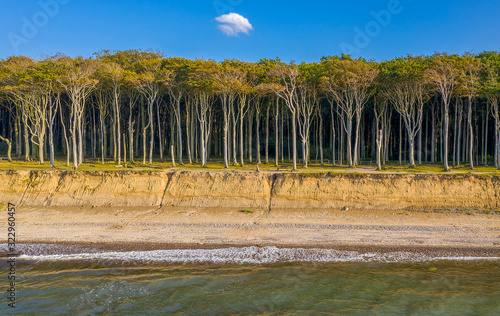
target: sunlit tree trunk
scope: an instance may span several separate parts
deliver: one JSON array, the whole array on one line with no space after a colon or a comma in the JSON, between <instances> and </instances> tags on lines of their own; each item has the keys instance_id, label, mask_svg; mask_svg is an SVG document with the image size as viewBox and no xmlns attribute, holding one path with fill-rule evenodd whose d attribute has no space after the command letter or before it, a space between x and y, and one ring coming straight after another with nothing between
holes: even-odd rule
<instances>
[{"instance_id":1,"label":"sunlit tree trunk","mask_svg":"<svg viewBox=\"0 0 500 316\"><path fill-rule=\"evenodd\" d=\"M469 146L468 151L469 149L469 154L470 170L474 170L474 165L473 148L474 137L472 121L472 98L468 96L468 117L469 137Z\"/></svg>"},{"instance_id":2,"label":"sunlit tree trunk","mask_svg":"<svg viewBox=\"0 0 500 316\"><path fill-rule=\"evenodd\" d=\"M274 110L275 112L275 166L278 167L279 165L279 96L278 98L277 96Z\"/></svg>"},{"instance_id":3,"label":"sunlit tree trunk","mask_svg":"<svg viewBox=\"0 0 500 316\"><path fill-rule=\"evenodd\" d=\"M7 144L8 148L7 153L9 163L10 162L12 162L11 153L12 149L12 145L11 141L7 138L3 137L0 134L0 140L5 141Z\"/></svg>"},{"instance_id":4,"label":"sunlit tree trunk","mask_svg":"<svg viewBox=\"0 0 500 316\"><path fill-rule=\"evenodd\" d=\"M192 146L190 129L191 127L190 125L192 124L191 119L191 104L190 100L186 100L186 132L187 152L188 156L189 164L192 164L192 159L191 146Z\"/></svg>"},{"instance_id":5,"label":"sunlit tree trunk","mask_svg":"<svg viewBox=\"0 0 500 316\"><path fill-rule=\"evenodd\" d=\"M257 164L261 164L260 142L260 110L261 112L260 104L258 104L256 108L256 150Z\"/></svg>"},{"instance_id":6,"label":"sunlit tree trunk","mask_svg":"<svg viewBox=\"0 0 500 316\"><path fill-rule=\"evenodd\" d=\"M69 142L66 131L66 127L64 123L63 113L61 105L61 104L58 100L58 104L62 129L63 129L63 133L65 141L66 147L67 165L68 167L70 164L70 157L71 151Z\"/></svg>"},{"instance_id":7,"label":"sunlit tree trunk","mask_svg":"<svg viewBox=\"0 0 500 316\"><path fill-rule=\"evenodd\" d=\"M266 111L266 130L265 149L265 163L268 164L269 162L269 117L270 107L270 103L268 103Z\"/></svg>"}]
</instances>

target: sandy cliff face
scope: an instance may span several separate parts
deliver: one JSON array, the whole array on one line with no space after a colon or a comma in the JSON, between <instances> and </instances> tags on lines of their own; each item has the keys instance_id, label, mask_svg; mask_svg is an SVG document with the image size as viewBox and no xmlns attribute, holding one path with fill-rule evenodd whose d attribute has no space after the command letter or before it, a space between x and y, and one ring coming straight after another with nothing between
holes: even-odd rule
<instances>
[{"instance_id":1,"label":"sandy cliff face","mask_svg":"<svg viewBox=\"0 0 500 316\"><path fill-rule=\"evenodd\" d=\"M171 206L220 208L225 207L267 209L336 209L345 207L364 209L443 209L450 208L486 210L500 208L500 194L499 177L493 176L463 175L400 175L360 174L310 175L269 173L186 171L150 172L93 172L27 171L0 171L0 203L4 204L8 202L28 206L118 206L167 207Z\"/></svg>"},{"instance_id":2,"label":"sandy cliff face","mask_svg":"<svg viewBox=\"0 0 500 316\"><path fill-rule=\"evenodd\" d=\"M500 190L498 177L488 177L472 175L403 175L361 174L339 174L313 177L305 177L298 175L278 175L274 187L271 207L309 208L339 208L346 207L366 209L384 208L389 209L438 209L449 208L472 209L495 209L499 207Z\"/></svg>"}]
</instances>

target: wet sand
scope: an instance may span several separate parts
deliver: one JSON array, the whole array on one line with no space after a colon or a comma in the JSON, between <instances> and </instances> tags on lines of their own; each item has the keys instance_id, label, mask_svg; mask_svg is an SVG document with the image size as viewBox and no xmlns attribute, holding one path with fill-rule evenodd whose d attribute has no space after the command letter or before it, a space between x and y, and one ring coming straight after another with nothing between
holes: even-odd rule
<instances>
[{"instance_id":1,"label":"wet sand","mask_svg":"<svg viewBox=\"0 0 500 316\"><path fill-rule=\"evenodd\" d=\"M418 252L440 256L451 255L498 257L500 253L500 215L477 213L458 213L410 211L358 210L256 210L252 213L245 213L238 209L182 208L151 208L129 207L124 208L102 207L26 207L17 208L16 229L17 243L42 243L79 244L111 250L134 250L212 248L255 246L274 246L282 248L329 248L341 250L355 250L360 252L377 251L381 252L402 251Z\"/></svg>"}]
</instances>

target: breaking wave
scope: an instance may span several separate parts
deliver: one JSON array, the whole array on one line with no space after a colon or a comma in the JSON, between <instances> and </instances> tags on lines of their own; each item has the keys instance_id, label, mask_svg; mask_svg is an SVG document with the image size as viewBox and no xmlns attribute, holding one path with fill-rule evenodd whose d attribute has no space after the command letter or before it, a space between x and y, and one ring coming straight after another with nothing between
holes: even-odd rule
<instances>
[{"instance_id":1,"label":"breaking wave","mask_svg":"<svg viewBox=\"0 0 500 316\"><path fill-rule=\"evenodd\" d=\"M416 262L442 260L498 260L500 257L493 257L435 256L412 252L389 252L385 253L373 252L362 252L313 248L309 249L301 248L279 248L271 246L261 247L234 247L219 249L186 249L139 251L105 251L88 247L44 244L23 244L18 246L19 259L30 261L67 261L78 260L103 262L110 261L118 261L128 263L150 264L155 263L199 263L206 262L220 264L228 263L243 264L260 264L284 262L391 262Z\"/></svg>"}]
</instances>

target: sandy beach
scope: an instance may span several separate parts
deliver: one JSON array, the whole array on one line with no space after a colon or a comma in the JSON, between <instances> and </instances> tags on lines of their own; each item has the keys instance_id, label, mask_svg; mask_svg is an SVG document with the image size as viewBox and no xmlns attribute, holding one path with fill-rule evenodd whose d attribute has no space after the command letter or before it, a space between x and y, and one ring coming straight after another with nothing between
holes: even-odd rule
<instances>
[{"instance_id":1,"label":"sandy beach","mask_svg":"<svg viewBox=\"0 0 500 316\"><path fill-rule=\"evenodd\" d=\"M93 208L77 207L26 207L17 208L17 243L30 243L87 244L111 249L136 250L183 248L215 248L233 246L261 246L327 248L366 251L410 251L473 256L500 256L500 216L491 214L411 211L321 210L308 211L302 210L256 210L252 213L246 213L238 209L178 208L148 208L130 207L126 208L100 207Z\"/></svg>"}]
</instances>

